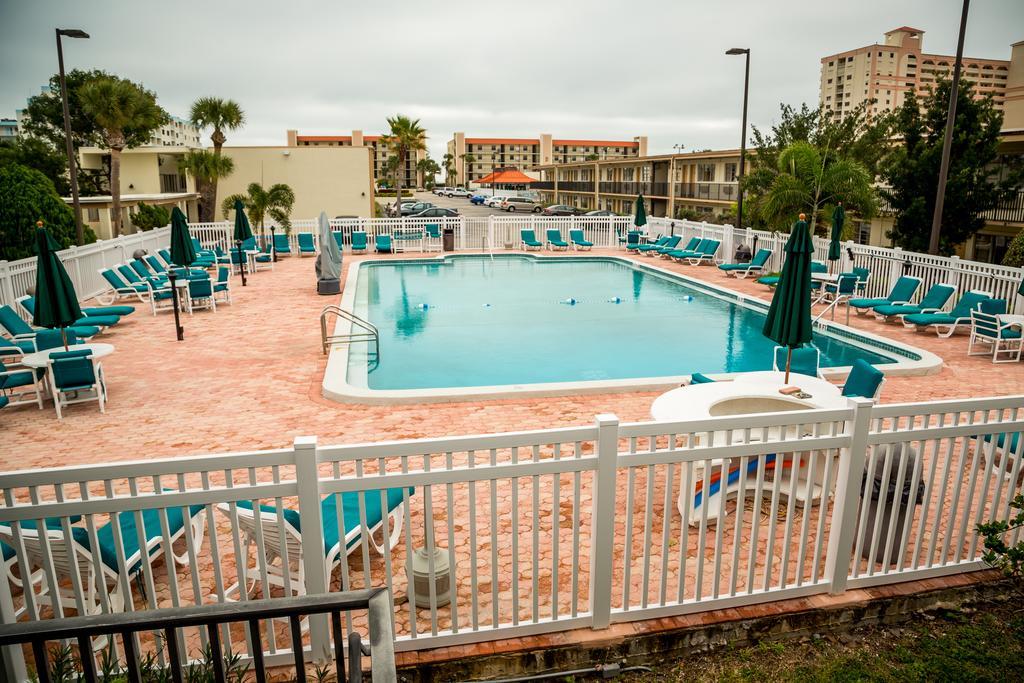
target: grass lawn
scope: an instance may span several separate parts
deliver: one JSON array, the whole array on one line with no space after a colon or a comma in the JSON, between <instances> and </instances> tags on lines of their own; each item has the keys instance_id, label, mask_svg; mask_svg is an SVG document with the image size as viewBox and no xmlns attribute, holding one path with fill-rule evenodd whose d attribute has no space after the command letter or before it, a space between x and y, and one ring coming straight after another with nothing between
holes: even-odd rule
<instances>
[{"instance_id":1,"label":"grass lawn","mask_svg":"<svg viewBox=\"0 0 1024 683\"><path fill-rule=\"evenodd\" d=\"M838 636L816 636L799 641L765 642L753 647L724 648L658 666L652 673L635 674L625 679L635 683L651 683L665 681L912 681L1024 681L1024 611L1015 599L1011 605L985 607L969 612L946 612L916 617L910 622L896 626L873 626L860 628Z\"/></svg>"}]
</instances>

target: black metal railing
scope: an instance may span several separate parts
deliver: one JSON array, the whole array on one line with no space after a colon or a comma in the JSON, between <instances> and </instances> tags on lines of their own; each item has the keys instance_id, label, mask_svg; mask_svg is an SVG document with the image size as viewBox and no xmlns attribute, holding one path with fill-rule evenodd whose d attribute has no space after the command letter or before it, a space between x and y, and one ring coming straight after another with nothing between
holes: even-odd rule
<instances>
[{"instance_id":1,"label":"black metal railing","mask_svg":"<svg viewBox=\"0 0 1024 683\"><path fill-rule=\"evenodd\" d=\"M535 181L530 184L530 189L543 190L554 190L554 182L549 180L543 180L541 181Z\"/></svg>"},{"instance_id":2,"label":"black metal railing","mask_svg":"<svg viewBox=\"0 0 1024 683\"><path fill-rule=\"evenodd\" d=\"M1020 190L1016 194L1005 200L999 202L996 207L981 214L984 219L994 222L1017 223L1024 223L1024 190ZM877 195L879 213L883 215L893 215L895 210L887 198L879 191ZM883 191L886 188L878 188Z\"/></svg>"},{"instance_id":3,"label":"black metal railing","mask_svg":"<svg viewBox=\"0 0 1024 683\"><path fill-rule=\"evenodd\" d=\"M577 192L594 193L596 186L596 182L592 181L559 181L557 186L560 191Z\"/></svg>"},{"instance_id":4,"label":"black metal railing","mask_svg":"<svg viewBox=\"0 0 1024 683\"><path fill-rule=\"evenodd\" d=\"M94 638L121 636L124 658L124 672L128 681L139 681L141 658L136 638L140 632L160 633L166 650L169 678L178 683L185 680L186 666L179 642L179 630L186 628L205 628L211 653L224 653L221 636L221 626L233 623L245 623L252 646L252 666L249 671L258 683L266 683L266 678L260 622L284 619L289 621L294 665L294 680L304 683L306 679L301 617L312 615L329 615L337 681L362 681L362 656L370 655L372 681L396 681L394 646L391 622L392 605L386 589L378 588L318 595L234 602L190 607L144 610L58 619L45 619L0 626L0 660L11 657L8 646L31 645L39 683L50 683L52 679L46 644L53 641L76 642L80 653L81 680L90 683L98 680L93 655ZM369 647L364 646L360 634L354 631L345 639L341 615L344 611L369 610ZM209 663L216 681L226 681L225 657L212 655ZM0 661L0 675L11 675L11 661ZM311 619L310 632L325 628ZM345 658L346 639L348 647L348 671L346 677Z\"/></svg>"},{"instance_id":5,"label":"black metal railing","mask_svg":"<svg viewBox=\"0 0 1024 683\"><path fill-rule=\"evenodd\" d=\"M735 201L738 196L738 187L736 183L696 183L676 183L675 196L679 198L687 198L726 201Z\"/></svg>"},{"instance_id":6,"label":"black metal railing","mask_svg":"<svg viewBox=\"0 0 1024 683\"><path fill-rule=\"evenodd\" d=\"M669 188L669 184L665 182L600 182L600 192L606 194L621 194L634 196L640 194L647 196L662 197L668 197Z\"/></svg>"}]
</instances>

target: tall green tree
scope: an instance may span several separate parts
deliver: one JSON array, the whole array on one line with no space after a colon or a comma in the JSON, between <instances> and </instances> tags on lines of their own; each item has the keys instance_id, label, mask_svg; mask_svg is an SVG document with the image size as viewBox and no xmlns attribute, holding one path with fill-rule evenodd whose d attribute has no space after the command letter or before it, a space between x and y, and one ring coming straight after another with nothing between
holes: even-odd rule
<instances>
[{"instance_id":1,"label":"tall green tree","mask_svg":"<svg viewBox=\"0 0 1024 683\"><path fill-rule=\"evenodd\" d=\"M239 130L245 124L245 114L239 104L233 100L214 97L201 97L193 103L190 112L190 119L193 125L199 129L212 128L211 139L215 154L219 157L226 139L225 131ZM201 204L200 208L200 221L214 221L215 201L217 190L217 175L205 179L201 180L197 177L197 190L203 196L211 196L205 214Z\"/></svg>"},{"instance_id":2,"label":"tall green tree","mask_svg":"<svg viewBox=\"0 0 1024 683\"><path fill-rule=\"evenodd\" d=\"M445 181L446 185L450 185L452 182L452 177L454 173L454 156L450 153L445 153L442 158L442 165L445 175Z\"/></svg>"},{"instance_id":3,"label":"tall green tree","mask_svg":"<svg viewBox=\"0 0 1024 683\"><path fill-rule=\"evenodd\" d=\"M1014 194L1020 187L1024 176L1019 158L1000 158L998 148L1003 116L989 97L975 99L971 83L963 79L959 87L947 183L939 239L940 254L948 254L985 225L983 214ZM895 211L894 225L889 235L895 243L907 250L926 252L929 245L951 84L950 80L940 80L936 87L922 97L908 97L896 113L894 130L898 143L883 169L883 178L889 187L881 192Z\"/></svg>"},{"instance_id":4,"label":"tall green tree","mask_svg":"<svg viewBox=\"0 0 1024 683\"><path fill-rule=\"evenodd\" d=\"M23 136L11 141L0 141L0 166L16 163L40 171L53 183L58 193L65 197L71 192L67 172L66 154L53 148L50 143L39 137Z\"/></svg>"},{"instance_id":5,"label":"tall green tree","mask_svg":"<svg viewBox=\"0 0 1024 683\"><path fill-rule=\"evenodd\" d=\"M855 211L864 218L871 218L878 209L872 176L864 166L855 160L838 156L835 150L826 146L821 150L809 142L799 141L791 144L778 155L777 171L766 191L757 198L756 207L761 218L770 225L784 225L789 218L803 212L808 213L808 225L824 229L818 223L830 214L837 202L842 201L847 209Z\"/></svg>"},{"instance_id":6,"label":"tall green tree","mask_svg":"<svg viewBox=\"0 0 1024 683\"><path fill-rule=\"evenodd\" d=\"M199 149L186 152L178 161L178 167L193 177L200 196L199 205L199 222L210 222L215 220L217 181L228 176L234 171L234 163L232 158L227 156L221 156L210 150Z\"/></svg>"},{"instance_id":7,"label":"tall green tree","mask_svg":"<svg viewBox=\"0 0 1024 683\"><path fill-rule=\"evenodd\" d=\"M440 167L435 160L428 156L417 162L417 170L424 176L424 186L428 189L432 189L436 183L436 176L440 171Z\"/></svg>"},{"instance_id":8,"label":"tall green tree","mask_svg":"<svg viewBox=\"0 0 1024 683\"><path fill-rule=\"evenodd\" d=\"M391 150L398 160L398 171L395 175L396 183L396 198L395 209L396 215L400 215L400 208L403 183L407 159L417 152L426 149L426 130L420 126L420 119L413 119L400 114L393 117L386 118L390 132L381 139Z\"/></svg>"},{"instance_id":9,"label":"tall green tree","mask_svg":"<svg viewBox=\"0 0 1024 683\"><path fill-rule=\"evenodd\" d=\"M462 179L462 184L468 187L470 176L470 172L469 167L476 162L475 156L471 153L465 153L459 156L463 162L464 176ZM456 181L457 185L459 181L457 177Z\"/></svg>"},{"instance_id":10,"label":"tall green tree","mask_svg":"<svg viewBox=\"0 0 1024 683\"><path fill-rule=\"evenodd\" d=\"M241 200L252 223L259 225L261 234L265 234L265 220L268 216L289 234L291 228L290 217L295 201L295 193L288 184L275 184L265 189L261 184L253 182L249 185L245 194L234 194L224 198L221 204L222 215L226 220L233 210L236 200Z\"/></svg>"},{"instance_id":11,"label":"tall green tree","mask_svg":"<svg viewBox=\"0 0 1024 683\"><path fill-rule=\"evenodd\" d=\"M51 182L43 173L16 163L0 165L0 260L14 260L33 256L36 222L41 219L50 233L64 248L70 246L75 236L75 223L72 210L62 199ZM86 242L94 242L96 238L90 229L86 228Z\"/></svg>"},{"instance_id":12,"label":"tall green tree","mask_svg":"<svg viewBox=\"0 0 1024 683\"><path fill-rule=\"evenodd\" d=\"M171 117L157 104L155 94L130 81L115 77L101 77L88 82L79 89L79 97L82 107L100 129L103 145L110 150L110 186L112 202L112 221L113 237L121 234L122 222L120 198L120 167L122 151L142 139L149 140L155 130L169 121ZM138 134L133 140L125 131L133 131Z\"/></svg>"}]
</instances>

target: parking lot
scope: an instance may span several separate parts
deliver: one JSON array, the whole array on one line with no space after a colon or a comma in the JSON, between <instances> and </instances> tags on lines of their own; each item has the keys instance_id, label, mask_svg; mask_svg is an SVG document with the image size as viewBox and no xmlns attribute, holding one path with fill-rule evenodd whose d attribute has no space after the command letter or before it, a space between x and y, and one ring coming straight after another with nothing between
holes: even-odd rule
<instances>
[{"instance_id":1,"label":"parking lot","mask_svg":"<svg viewBox=\"0 0 1024 683\"><path fill-rule=\"evenodd\" d=\"M415 201L430 202L439 207L456 209L460 215L471 217L501 214L504 213L498 209L485 206L471 204L469 198L465 197L450 197L437 196L429 192L415 192Z\"/></svg>"}]
</instances>

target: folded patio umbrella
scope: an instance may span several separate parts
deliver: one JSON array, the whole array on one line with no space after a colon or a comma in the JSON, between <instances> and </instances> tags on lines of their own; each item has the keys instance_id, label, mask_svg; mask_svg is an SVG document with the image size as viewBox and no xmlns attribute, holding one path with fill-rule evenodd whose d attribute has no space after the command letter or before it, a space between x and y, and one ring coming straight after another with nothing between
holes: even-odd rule
<instances>
[{"instance_id":1,"label":"folded patio umbrella","mask_svg":"<svg viewBox=\"0 0 1024 683\"><path fill-rule=\"evenodd\" d=\"M841 243L842 231L845 219L845 210L840 201L833 211L831 237L827 257L830 262L838 261L841 257Z\"/></svg>"},{"instance_id":2,"label":"folded patio umbrella","mask_svg":"<svg viewBox=\"0 0 1024 683\"><path fill-rule=\"evenodd\" d=\"M327 214L322 211L318 218L319 228L320 254L317 256L318 292L325 294L334 293L338 291L336 283L340 280L342 257L336 241L331 232L329 220Z\"/></svg>"},{"instance_id":3,"label":"folded patio umbrella","mask_svg":"<svg viewBox=\"0 0 1024 683\"><path fill-rule=\"evenodd\" d=\"M35 301L33 324L50 329L60 328L65 350L67 350L66 328L83 316L73 284L56 252L61 247L45 229L40 220L37 224L36 239L37 259Z\"/></svg>"},{"instance_id":4,"label":"folded patio umbrella","mask_svg":"<svg viewBox=\"0 0 1024 683\"><path fill-rule=\"evenodd\" d=\"M639 229L647 224L646 214L644 204L643 195L639 194L635 202L635 207L634 224L635 228Z\"/></svg>"},{"instance_id":5,"label":"folded patio umbrella","mask_svg":"<svg viewBox=\"0 0 1024 683\"><path fill-rule=\"evenodd\" d=\"M242 253L242 243L252 238L253 234L247 217L244 210L244 204L240 199L236 199L234 206L235 213L233 238L236 244L237 255L243 286L246 286L245 275L245 260Z\"/></svg>"},{"instance_id":6,"label":"folded patio umbrella","mask_svg":"<svg viewBox=\"0 0 1024 683\"><path fill-rule=\"evenodd\" d=\"M800 219L795 223L784 249L786 256L779 279L763 328L764 335L787 348L785 383L789 382L792 349L812 340L811 304L809 294L811 282L811 259L814 249L804 214L800 214Z\"/></svg>"},{"instance_id":7,"label":"folded patio umbrella","mask_svg":"<svg viewBox=\"0 0 1024 683\"><path fill-rule=\"evenodd\" d=\"M196 255L189 231L186 217L179 207L175 207L172 212L171 221L170 255L173 263L186 268L196 260Z\"/></svg>"}]
</instances>

